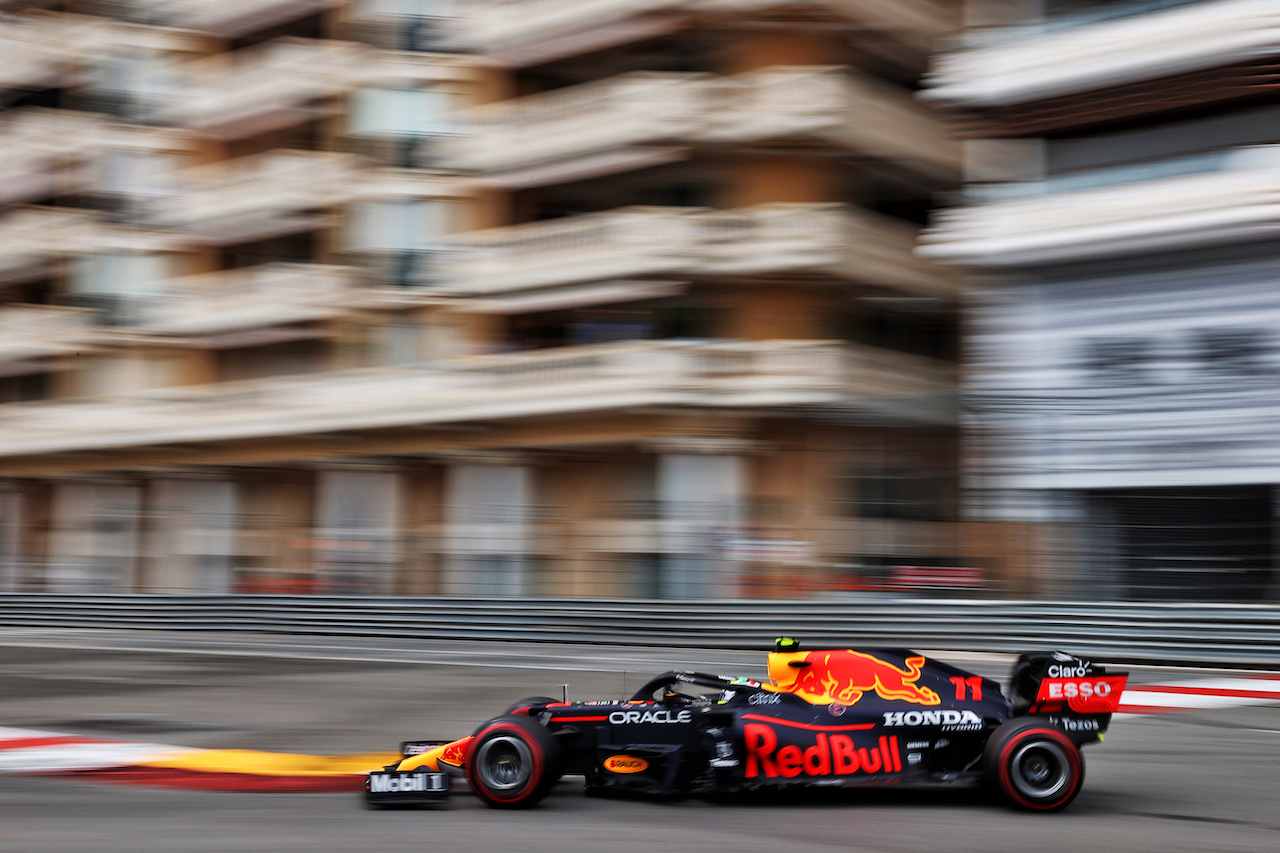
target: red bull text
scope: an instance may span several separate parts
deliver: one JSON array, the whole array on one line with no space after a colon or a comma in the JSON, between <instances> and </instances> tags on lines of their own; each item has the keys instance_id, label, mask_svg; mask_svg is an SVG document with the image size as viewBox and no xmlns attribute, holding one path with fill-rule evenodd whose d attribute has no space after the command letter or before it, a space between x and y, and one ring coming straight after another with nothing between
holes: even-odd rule
<instances>
[{"instance_id":1,"label":"red bull text","mask_svg":"<svg viewBox=\"0 0 1280 853\"><path fill-rule=\"evenodd\" d=\"M746 750L745 778L794 778L801 777L850 776L857 774L897 773L903 770L897 736L881 736L876 744L859 747L851 735L835 733L817 733L810 742L779 745L777 731L769 725L747 722L744 727Z\"/></svg>"}]
</instances>

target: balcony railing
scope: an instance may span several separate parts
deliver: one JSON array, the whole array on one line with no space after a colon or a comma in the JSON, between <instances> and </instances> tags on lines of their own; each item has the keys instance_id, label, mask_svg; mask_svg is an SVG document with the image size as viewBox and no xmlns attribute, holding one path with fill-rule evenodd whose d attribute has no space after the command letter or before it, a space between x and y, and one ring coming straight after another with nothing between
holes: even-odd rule
<instances>
[{"instance_id":1,"label":"balcony railing","mask_svg":"<svg viewBox=\"0 0 1280 853\"><path fill-rule=\"evenodd\" d=\"M635 72L595 82L561 89L473 109L462 118L469 134L455 146L451 164L463 170L494 171L543 161L561 159L625 146L690 142L716 106L706 85L707 75L691 73Z\"/></svg>"},{"instance_id":2,"label":"balcony railing","mask_svg":"<svg viewBox=\"0 0 1280 853\"><path fill-rule=\"evenodd\" d=\"M483 0L472 4L468 18L464 21L459 37L460 44L476 52L493 52L514 44L548 39L645 14L668 12L686 12L699 5L701 0Z\"/></svg>"},{"instance_id":3,"label":"balcony railing","mask_svg":"<svg viewBox=\"0 0 1280 853\"><path fill-rule=\"evenodd\" d=\"M959 182L960 149L935 115L915 101L908 91L840 67L806 66L779 66L725 78L718 87L705 139L736 144L793 141L811 145L816 141L877 159L905 166L947 182Z\"/></svg>"},{"instance_id":4,"label":"balcony railing","mask_svg":"<svg viewBox=\"0 0 1280 853\"><path fill-rule=\"evenodd\" d=\"M135 26L88 14L71 14L34 9L0 19L0 88L36 90L83 83L85 71L111 51L132 51L138 49L140 34ZM200 50L196 35L174 29L152 29L143 37L148 48L159 51L196 52ZM21 6L34 6L38 4L24 2Z\"/></svg>"},{"instance_id":5,"label":"balcony railing","mask_svg":"<svg viewBox=\"0 0 1280 853\"><path fill-rule=\"evenodd\" d=\"M778 204L704 214L702 218L705 251L702 272L724 276L814 276L861 282L948 298L958 295L960 283L952 272L916 257L913 252L918 236L918 228L906 223L841 204Z\"/></svg>"},{"instance_id":6,"label":"balcony railing","mask_svg":"<svg viewBox=\"0 0 1280 853\"><path fill-rule=\"evenodd\" d=\"M10 211L0 218L0 281L31 271L33 267L67 255L75 251L78 246L83 247L85 236L95 228L93 215L78 210L40 207L28 207Z\"/></svg>"},{"instance_id":7,"label":"balcony railing","mask_svg":"<svg viewBox=\"0 0 1280 853\"><path fill-rule=\"evenodd\" d=\"M547 42L560 37L647 17L700 15L712 18L741 20L755 16L770 16L795 8L795 0L485 0L471 4L458 42L476 52L499 54L510 48L535 42ZM927 0L815 0L803 4L808 12L821 11L836 21L852 22L862 30L893 34L911 46L925 51L932 40L955 29L959 21L954 8Z\"/></svg>"},{"instance_id":8,"label":"balcony railing","mask_svg":"<svg viewBox=\"0 0 1280 853\"><path fill-rule=\"evenodd\" d=\"M1259 146L1236 150L1221 162L1222 169L982 204L941 211L935 215L935 225L924 233L918 255L955 264L979 267L1023 266L1243 242L1265 238L1280 229L1276 200L1280 195L1280 146Z\"/></svg>"},{"instance_id":9,"label":"balcony railing","mask_svg":"<svg viewBox=\"0 0 1280 853\"><path fill-rule=\"evenodd\" d=\"M701 249L699 208L659 207L632 207L619 210L474 232L459 239L445 289L467 294L490 294L589 281L684 274L697 267Z\"/></svg>"},{"instance_id":10,"label":"balcony railing","mask_svg":"<svg viewBox=\"0 0 1280 853\"><path fill-rule=\"evenodd\" d=\"M936 40L957 30L960 25L959 5L933 0L814 0L800 4L793 0L701 0L707 12L741 18L753 15L785 15L799 5L808 10L820 9L836 20L852 23L854 29L873 34L879 41L888 35L926 55L931 51Z\"/></svg>"},{"instance_id":11,"label":"balcony railing","mask_svg":"<svg viewBox=\"0 0 1280 853\"><path fill-rule=\"evenodd\" d=\"M101 29L101 23L88 18L41 12L20 16L0 22L0 85L7 89L45 88L65 82L90 54L88 50L96 32Z\"/></svg>"},{"instance_id":12,"label":"balcony railing","mask_svg":"<svg viewBox=\"0 0 1280 853\"><path fill-rule=\"evenodd\" d=\"M197 30L225 37L234 37L333 6L331 0L220 0L213 2L206 0L142 0L152 14L150 22Z\"/></svg>"},{"instance_id":13,"label":"balcony railing","mask_svg":"<svg viewBox=\"0 0 1280 853\"><path fill-rule=\"evenodd\" d=\"M1238 63L1280 53L1280 28L1275 27L1275 6L1270 0L1208 0L1048 32L1034 26L1012 30L1022 38L947 54L936 59L924 97L937 102L968 107L998 107Z\"/></svg>"},{"instance_id":14,"label":"balcony railing","mask_svg":"<svg viewBox=\"0 0 1280 853\"><path fill-rule=\"evenodd\" d=\"M225 137L234 137L282 126L332 110L322 102L353 89L361 73L367 71L377 51L356 43L284 38L262 45L189 63L181 69L187 81L182 98L174 103L171 116L175 123Z\"/></svg>"},{"instance_id":15,"label":"balcony railing","mask_svg":"<svg viewBox=\"0 0 1280 853\"><path fill-rule=\"evenodd\" d=\"M445 274L445 290L468 295L491 294L595 281L690 276L805 276L858 281L952 296L958 291L954 275L912 255L917 230L910 225L838 204L774 204L724 211L691 208L637 207L466 234L458 243L452 269Z\"/></svg>"},{"instance_id":16,"label":"balcony railing","mask_svg":"<svg viewBox=\"0 0 1280 853\"><path fill-rule=\"evenodd\" d=\"M92 333L91 312L77 308L22 304L0 306L0 363L60 355L82 349Z\"/></svg>"},{"instance_id":17,"label":"balcony railing","mask_svg":"<svg viewBox=\"0 0 1280 853\"><path fill-rule=\"evenodd\" d=\"M146 306L138 326L145 332L179 336L211 335L268 326L318 321L339 315L350 304L354 295L354 271L347 267L312 264L273 263L259 266L184 277L166 282L165 294Z\"/></svg>"},{"instance_id":18,"label":"balcony railing","mask_svg":"<svg viewBox=\"0 0 1280 853\"><path fill-rule=\"evenodd\" d=\"M92 449L107 450L177 442L207 442L534 416L612 411L647 406L689 406L702 409L754 407L798 407L844 411L874 410L916 419L921 400L946 400L955 378L944 369L927 369L911 357L878 353L831 342L663 342L647 341L480 357L431 366L374 369L217 385L162 389L128 397L0 406L0 457Z\"/></svg>"},{"instance_id":19,"label":"balcony railing","mask_svg":"<svg viewBox=\"0 0 1280 853\"><path fill-rule=\"evenodd\" d=\"M30 107L5 112L0 118L0 151L6 168L19 161L26 163L66 160L80 156L100 143L106 123L100 114Z\"/></svg>"},{"instance_id":20,"label":"balcony railing","mask_svg":"<svg viewBox=\"0 0 1280 853\"><path fill-rule=\"evenodd\" d=\"M497 171L550 161L586 157L600 152L704 144L830 145L898 164L953 182L959 179L959 148L929 111L916 103L906 91L853 74L841 67L777 67L724 78L696 73L638 72L473 109L462 120L470 134L456 143L449 164L464 170Z\"/></svg>"},{"instance_id":21,"label":"balcony railing","mask_svg":"<svg viewBox=\"0 0 1280 853\"><path fill-rule=\"evenodd\" d=\"M309 151L279 150L193 168L178 173L180 194L157 202L157 218L162 223L187 229L208 242L227 243L318 226L319 219L308 212L341 205L358 189L359 160L351 155Z\"/></svg>"},{"instance_id":22,"label":"balcony railing","mask_svg":"<svg viewBox=\"0 0 1280 853\"><path fill-rule=\"evenodd\" d=\"M107 187L98 173L108 154L127 151L154 153L187 152L193 145L190 133L175 129L123 124L97 113L32 107L24 107L0 114L0 204L22 201L95 189L101 193L127 194L136 189L139 195L154 194L161 182L158 171L167 167L167 161L157 158L151 163L154 172L145 176L135 175L131 184L118 183Z\"/></svg>"}]
</instances>

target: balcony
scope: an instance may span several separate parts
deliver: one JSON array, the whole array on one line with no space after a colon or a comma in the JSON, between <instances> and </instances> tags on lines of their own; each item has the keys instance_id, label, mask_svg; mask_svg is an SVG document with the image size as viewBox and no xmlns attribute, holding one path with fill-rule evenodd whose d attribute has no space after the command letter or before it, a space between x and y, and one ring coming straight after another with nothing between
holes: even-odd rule
<instances>
[{"instance_id":1,"label":"balcony","mask_svg":"<svg viewBox=\"0 0 1280 853\"><path fill-rule=\"evenodd\" d=\"M931 111L917 103L908 91L841 67L803 66L779 66L725 78L717 88L714 107L709 112L712 123L702 135L705 141L732 144L758 144L833 147L904 168L948 185L960 182L961 148Z\"/></svg>"},{"instance_id":2,"label":"balcony","mask_svg":"<svg viewBox=\"0 0 1280 853\"><path fill-rule=\"evenodd\" d=\"M954 297L958 291L955 275L913 255L916 230L909 225L839 204L773 204L727 211L692 208L636 207L465 234L454 247L458 252L443 290L462 295L484 295L600 281L697 276L774 277L856 281Z\"/></svg>"},{"instance_id":3,"label":"balcony","mask_svg":"<svg viewBox=\"0 0 1280 853\"><path fill-rule=\"evenodd\" d=\"M853 74L841 67L779 67L728 77L691 73L638 72L469 110L463 120L471 135L457 143L449 164L459 169L493 173L520 168L525 172L487 177L490 183L507 184L536 183L540 172L557 181L567 174L595 174L641 167L684 155L692 145L761 145L801 147L835 147L898 165L952 184L959 180L959 149L928 110L915 103L908 92ZM556 167L545 164L572 160Z\"/></svg>"},{"instance_id":4,"label":"balcony","mask_svg":"<svg viewBox=\"0 0 1280 853\"><path fill-rule=\"evenodd\" d=\"M92 334L91 312L84 309L40 305L10 305L0 306L0 376L13 375L16 368L15 362L40 359L72 353L84 348Z\"/></svg>"},{"instance_id":5,"label":"balcony","mask_svg":"<svg viewBox=\"0 0 1280 853\"><path fill-rule=\"evenodd\" d=\"M113 52L125 52L143 47L152 51L183 53L199 53L201 48L195 35L172 29L146 28L93 16L30 9L0 19L0 89L37 90L81 84L93 61Z\"/></svg>"},{"instance_id":6,"label":"balcony","mask_svg":"<svg viewBox=\"0 0 1280 853\"><path fill-rule=\"evenodd\" d=\"M755 17L785 21L789 19L812 20L819 16L847 25L855 32L860 31L877 42L883 42L888 37L916 50L925 58L933 52L935 41L960 29L960 5L930 0L703 0L700 4L708 13L736 18Z\"/></svg>"},{"instance_id":7,"label":"balcony","mask_svg":"<svg viewBox=\"0 0 1280 853\"><path fill-rule=\"evenodd\" d=\"M643 408L688 407L697 410L797 407L846 414L868 413L883 417L955 419L948 403L955 382L952 373L919 359L828 342L662 342L646 341L472 358L442 365L362 370L217 385L160 389L125 397L0 406L0 458L91 449L101 451L170 443L211 442L534 417L566 416Z\"/></svg>"},{"instance_id":8,"label":"balcony","mask_svg":"<svg viewBox=\"0 0 1280 853\"><path fill-rule=\"evenodd\" d=\"M356 299L353 270L346 267L309 264L274 263L259 266L184 277L166 282L164 295L147 305L137 326L142 332L172 336L215 336L267 327L318 322L341 315Z\"/></svg>"},{"instance_id":9,"label":"balcony","mask_svg":"<svg viewBox=\"0 0 1280 853\"><path fill-rule=\"evenodd\" d=\"M337 111L332 99L350 90L378 55L374 49L354 43L281 38L261 46L193 61L181 67L187 81L182 98L173 105L170 118L176 123L228 140L286 127Z\"/></svg>"},{"instance_id":10,"label":"balcony","mask_svg":"<svg viewBox=\"0 0 1280 853\"><path fill-rule=\"evenodd\" d=\"M197 30L226 38L234 38L327 9L334 5L332 0L220 0L213 2L206 0L145 0L153 15L153 20L163 21L165 25Z\"/></svg>"},{"instance_id":11,"label":"balcony","mask_svg":"<svg viewBox=\"0 0 1280 853\"><path fill-rule=\"evenodd\" d=\"M322 211L344 203L358 191L361 174L359 159L349 155L307 151L280 150L184 170L178 174L181 194L156 202L158 222L182 229L201 242L224 245L324 227L330 220Z\"/></svg>"},{"instance_id":12,"label":"balcony","mask_svg":"<svg viewBox=\"0 0 1280 853\"><path fill-rule=\"evenodd\" d=\"M999 34L1008 41L946 54L938 58L926 82L931 86L922 96L937 103L976 109L995 108L1247 62L1280 54L1280 30L1275 25L1275 5L1265 0L1206 0L1195 3L1117 19L1100 21L1049 31L1033 26Z\"/></svg>"},{"instance_id":13,"label":"balcony","mask_svg":"<svg viewBox=\"0 0 1280 853\"><path fill-rule=\"evenodd\" d=\"M76 190L85 183L86 177L72 172L67 166L75 165L103 142L107 122L101 117L93 114L41 108L24 108L5 113L0 124L0 205L42 198L52 194Z\"/></svg>"},{"instance_id":14,"label":"balcony","mask_svg":"<svg viewBox=\"0 0 1280 853\"><path fill-rule=\"evenodd\" d=\"M128 192L127 186L103 187L103 172L109 171L107 158L120 152L185 152L193 145L188 134L172 129L120 124L96 113L31 107L24 107L0 114L0 204L9 204L92 190L96 181L103 192ZM156 160L156 169L164 168L164 161Z\"/></svg>"},{"instance_id":15,"label":"balcony","mask_svg":"<svg viewBox=\"0 0 1280 853\"><path fill-rule=\"evenodd\" d=\"M91 54L90 47L103 27L102 22L87 18L42 12L20 15L0 22L0 88L37 90L66 84Z\"/></svg>"},{"instance_id":16,"label":"balcony","mask_svg":"<svg viewBox=\"0 0 1280 853\"><path fill-rule=\"evenodd\" d=\"M841 204L770 204L737 210L710 212L702 216L704 255L701 271L706 275L741 277L809 278L850 281L948 299L959 296L959 281L952 272L913 255L919 229L906 223Z\"/></svg>"},{"instance_id":17,"label":"balcony","mask_svg":"<svg viewBox=\"0 0 1280 853\"><path fill-rule=\"evenodd\" d=\"M1272 239L1280 229L1280 213L1275 202L1280 192L1280 145L1250 147L1223 153L1213 170L1001 201L940 211L935 216L935 225L926 231L917 252L925 258L963 266L994 268L1042 265Z\"/></svg>"},{"instance_id":18,"label":"balcony","mask_svg":"<svg viewBox=\"0 0 1280 853\"><path fill-rule=\"evenodd\" d=\"M491 172L549 161L611 153L615 158L644 153L634 147L692 143L716 106L706 74L635 72L617 77L472 109L462 118L469 134L456 145L449 164L459 169Z\"/></svg>"},{"instance_id":19,"label":"balcony","mask_svg":"<svg viewBox=\"0 0 1280 853\"><path fill-rule=\"evenodd\" d=\"M449 283L443 289L463 295L482 295L621 278L647 278L686 274L698 267L702 252L700 208L630 207L619 210L475 232L459 237L453 266L444 274Z\"/></svg>"},{"instance_id":20,"label":"balcony","mask_svg":"<svg viewBox=\"0 0 1280 853\"><path fill-rule=\"evenodd\" d=\"M471 4L470 16L463 19L458 44L463 48L521 65L648 37L682 26L692 17L713 23L746 19L819 19L849 25L880 38L890 36L925 54L933 40L955 29L959 21L954 9L925 0L685 0L487 0Z\"/></svg>"},{"instance_id":21,"label":"balcony","mask_svg":"<svg viewBox=\"0 0 1280 853\"><path fill-rule=\"evenodd\" d=\"M10 211L0 218L0 281L13 281L42 274L49 263L74 252L77 247L83 247L96 226L93 215L78 210L38 207L29 207Z\"/></svg>"}]
</instances>

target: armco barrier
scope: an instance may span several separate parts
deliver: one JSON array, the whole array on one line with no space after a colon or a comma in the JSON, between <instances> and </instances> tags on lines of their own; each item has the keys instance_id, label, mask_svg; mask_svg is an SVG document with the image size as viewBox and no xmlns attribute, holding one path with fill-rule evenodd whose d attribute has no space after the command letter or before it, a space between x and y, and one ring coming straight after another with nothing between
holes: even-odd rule
<instances>
[{"instance_id":1,"label":"armco barrier","mask_svg":"<svg viewBox=\"0 0 1280 853\"><path fill-rule=\"evenodd\" d=\"M692 646L702 648L766 648L776 635L799 635L809 647L848 645L1004 652L1056 648L1111 661L1213 663L1280 667L1280 607L1269 605L1103 603L967 600L856 600L824 601L690 600L686 601L382 597L324 597L268 595L89 595L0 593L0 628L97 628L328 634L541 642Z\"/></svg>"}]
</instances>

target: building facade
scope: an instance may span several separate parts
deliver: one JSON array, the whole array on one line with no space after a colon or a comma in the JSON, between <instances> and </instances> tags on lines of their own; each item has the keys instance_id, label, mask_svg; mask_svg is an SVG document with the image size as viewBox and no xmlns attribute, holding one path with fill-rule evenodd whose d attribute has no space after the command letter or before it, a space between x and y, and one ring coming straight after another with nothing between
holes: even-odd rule
<instances>
[{"instance_id":1,"label":"building facade","mask_svg":"<svg viewBox=\"0 0 1280 853\"><path fill-rule=\"evenodd\" d=\"M914 93L935 40L956 30L958 7L929 0L498 0L87 2L9 4L0 37L4 169L0 217L0 587L6 590L708 597L813 595L888 588L908 565L923 585L1010 587L1009 563L985 563L959 513L957 403L960 274L912 252L933 197L958 186L961 148Z\"/></svg>"},{"instance_id":2,"label":"building facade","mask_svg":"<svg viewBox=\"0 0 1280 853\"><path fill-rule=\"evenodd\" d=\"M956 205L938 212L919 254L971 269L988 280L974 295L966 413L974 446L973 493L986 522L1019 530L1028 559L1061 595L1110 598L1256 601L1276 598L1275 489L1280 482L1277 397L1280 359L1280 259L1274 237L1280 225L1272 199L1280 174L1280 112L1275 69L1280 50L1273 3L1238 0L975 2L961 48L938 58L923 97L952 111L952 123L966 135L968 186Z\"/></svg>"}]
</instances>

